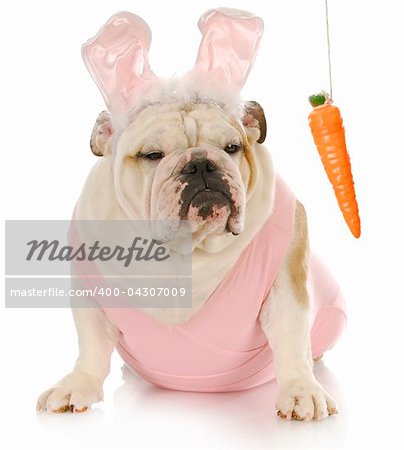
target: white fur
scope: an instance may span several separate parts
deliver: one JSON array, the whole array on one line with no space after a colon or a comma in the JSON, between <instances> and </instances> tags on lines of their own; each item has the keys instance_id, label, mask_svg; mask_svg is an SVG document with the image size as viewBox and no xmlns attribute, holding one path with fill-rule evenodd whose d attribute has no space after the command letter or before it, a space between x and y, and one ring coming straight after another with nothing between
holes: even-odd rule
<instances>
[{"instance_id":1,"label":"white fur","mask_svg":"<svg viewBox=\"0 0 404 450\"><path fill-rule=\"evenodd\" d=\"M227 114L237 119L241 119L245 108L245 104L242 100L239 92L230 85L229 86L210 80L207 74L198 74L193 72L189 72L182 77L160 78L156 79L150 86L146 92L142 92L142 96L135 102L136 106L130 112L124 125L125 126L132 121L134 117L146 108L158 105L167 105L175 103L180 107L188 105L201 103L215 106L221 109ZM122 120L121 117L117 128L123 127L120 124Z\"/></svg>"}]
</instances>

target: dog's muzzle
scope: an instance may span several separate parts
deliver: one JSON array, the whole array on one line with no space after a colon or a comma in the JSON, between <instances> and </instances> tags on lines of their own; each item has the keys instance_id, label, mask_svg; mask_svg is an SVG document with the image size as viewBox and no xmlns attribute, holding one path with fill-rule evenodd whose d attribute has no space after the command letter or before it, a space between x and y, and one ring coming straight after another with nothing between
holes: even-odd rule
<instances>
[{"instance_id":1,"label":"dog's muzzle","mask_svg":"<svg viewBox=\"0 0 404 450\"><path fill-rule=\"evenodd\" d=\"M243 230L245 203L245 191L240 172L237 165L230 156L218 149L212 148L191 148L186 151L174 152L162 160L156 172L151 194L151 219L157 219L182 221L187 220L195 226L206 224L211 229L227 231L237 235Z\"/></svg>"},{"instance_id":2,"label":"dog's muzzle","mask_svg":"<svg viewBox=\"0 0 404 450\"><path fill-rule=\"evenodd\" d=\"M179 178L186 186L181 194L181 207L179 213L180 219L185 219L190 209L195 208L199 217L204 221L209 217L214 217L226 213L223 209L227 210L227 214L231 214L231 209L235 207L232 201L231 196L230 186L224 175L213 161L203 157L198 157L186 163L180 173Z\"/></svg>"}]
</instances>

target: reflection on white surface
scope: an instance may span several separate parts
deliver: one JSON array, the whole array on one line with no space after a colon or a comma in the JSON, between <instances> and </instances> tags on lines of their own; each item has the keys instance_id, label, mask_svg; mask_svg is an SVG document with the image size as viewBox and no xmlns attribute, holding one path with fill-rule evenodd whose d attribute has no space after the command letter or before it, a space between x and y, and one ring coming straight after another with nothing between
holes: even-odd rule
<instances>
[{"instance_id":1,"label":"reflection on white surface","mask_svg":"<svg viewBox=\"0 0 404 450\"><path fill-rule=\"evenodd\" d=\"M124 419L116 423L117 429L129 439L131 435L139 431L139 426L131 430L131 418L135 417L141 404L141 414L146 420L155 421L163 425L168 438L173 443L186 444L187 436L181 437L181 427L194 428L198 435L197 445L201 447L214 446L231 446L235 447L265 445L278 446L287 444L291 446L295 444L313 446L317 439L324 444L324 434L336 434L343 440L343 434L345 415L331 418L327 421L312 423L283 422L275 415L275 401L277 393L276 383L270 383L250 390L233 393L192 393L163 390L145 383L130 373L129 369L124 368L123 373L125 384L115 391L114 398L115 409ZM325 387L340 401L339 389L330 371L320 361L316 368L316 374ZM334 445L342 444L334 441Z\"/></svg>"},{"instance_id":2,"label":"reflection on white surface","mask_svg":"<svg viewBox=\"0 0 404 450\"><path fill-rule=\"evenodd\" d=\"M341 448L346 438L347 422L348 418L342 395L335 379L322 361L316 363L315 372L320 382L337 400L341 413L320 422L303 423L299 422L287 422L278 418L275 413L276 383L271 383L246 391L231 393L196 393L172 391L158 388L139 378L123 365L122 372L123 384L114 391L111 399L101 409L99 406L84 414L55 414L38 413L37 418L40 426L57 433L59 442L64 440L63 436L69 437L69 445L81 448L106 448L110 445L119 449L130 448L136 444L142 447L171 448L247 448L275 447L288 448L325 448Z\"/></svg>"}]
</instances>

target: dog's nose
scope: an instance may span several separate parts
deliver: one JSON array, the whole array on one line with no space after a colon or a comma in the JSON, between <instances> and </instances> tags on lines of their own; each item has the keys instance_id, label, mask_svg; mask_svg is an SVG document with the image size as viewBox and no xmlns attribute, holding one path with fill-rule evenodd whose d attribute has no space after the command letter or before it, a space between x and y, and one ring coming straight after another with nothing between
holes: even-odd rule
<instances>
[{"instance_id":1,"label":"dog's nose","mask_svg":"<svg viewBox=\"0 0 404 450\"><path fill-rule=\"evenodd\" d=\"M213 162L208 159L198 159L196 160L192 160L187 163L183 168L180 174L193 175L213 172L217 170L216 166Z\"/></svg>"}]
</instances>

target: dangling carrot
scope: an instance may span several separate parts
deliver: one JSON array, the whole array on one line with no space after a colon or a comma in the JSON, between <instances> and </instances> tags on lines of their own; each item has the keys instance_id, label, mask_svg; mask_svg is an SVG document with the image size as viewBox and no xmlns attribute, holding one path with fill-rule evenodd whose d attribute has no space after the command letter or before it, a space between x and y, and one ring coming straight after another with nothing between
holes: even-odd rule
<instances>
[{"instance_id":1,"label":"dangling carrot","mask_svg":"<svg viewBox=\"0 0 404 450\"><path fill-rule=\"evenodd\" d=\"M342 214L354 237L359 238L361 233L360 219L359 215L351 169L350 159L347 151L345 139L345 133L341 116L339 109L335 106L331 104L331 100L326 93L320 93L309 97L309 100L314 109L309 115L309 122L312 134L328 178L332 185Z\"/></svg>"}]
</instances>

